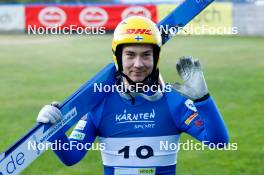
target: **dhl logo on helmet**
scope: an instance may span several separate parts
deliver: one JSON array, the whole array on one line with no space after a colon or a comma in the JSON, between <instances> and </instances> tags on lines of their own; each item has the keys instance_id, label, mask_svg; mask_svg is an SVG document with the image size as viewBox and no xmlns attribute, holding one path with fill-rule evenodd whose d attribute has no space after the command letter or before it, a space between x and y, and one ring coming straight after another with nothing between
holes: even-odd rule
<instances>
[{"instance_id":1,"label":"dhl logo on helmet","mask_svg":"<svg viewBox=\"0 0 264 175\"><path fill-rule=\"evenodd\" d=\"M123 34L141 34L152 35L152 33L150 29L127 29L125 33Z\"/></svg>"}]
</instances>

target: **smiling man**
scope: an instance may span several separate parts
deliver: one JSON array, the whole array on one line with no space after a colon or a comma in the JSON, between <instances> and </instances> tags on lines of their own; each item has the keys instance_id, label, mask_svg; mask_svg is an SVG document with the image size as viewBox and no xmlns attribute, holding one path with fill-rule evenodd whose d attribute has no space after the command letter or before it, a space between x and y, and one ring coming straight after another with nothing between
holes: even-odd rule
<instances>
[{"instance_id":1,"label":"smiling man","mask_svg":"<svg viewBox=\"0 0 264 175\"><path fill-rule=\"evenodd\" d=\"M116 85L123 85L125 90L121 92L115 91L109 94L94 110L90 111L81 119L69 137L64 134L57 141L63 144L77 144L90 145L98 136L100 143L105 146L101 151L105 175L175 175L176 171L177 156L178 152L174 149L165 149L160 147L160 143L177 144L181 133L185 132L198 140L207 144L216 145L223 147L228 141L227 131L222 118L212 98L209 94L199 61L188 57L184 57L178 60L176 67L178 73L185 83L181 84L176 83L171 91L165 92L160 89L165 86L160 76L158 63L160 58L161 40L161 36L159 31L155 24L147 18L135 16L123 20L117 27L114 33L112 44L113 56L116 67ZM73 165L81 160L87 152L87 149L79 149L73 146L72 149L61 149L55 150L56 154L64 164L68 166ZM46 105L41 110L36 121L46 123L55 123L61 120L62 116L60 111L53 105ZM142 90L143 86L153 86L157 87L146 92ZM135 86L140 86L136 90Z\"/></svg>"},{"instance_id":2,"label":"smiling man","mask_svg":"<svg viewBox=\"0 0 264 175\"><path fill-rule=\"evenodd\" d=\"M152 45L144 44L139 45L137 44L132 44L128 45L124 45L122 55L123 63L123 73L127 75L133 81L138 83L143 82L143 81L147 76L151 74L151 72L153 69L153 47Z\"/></svg>"}]
</instances>

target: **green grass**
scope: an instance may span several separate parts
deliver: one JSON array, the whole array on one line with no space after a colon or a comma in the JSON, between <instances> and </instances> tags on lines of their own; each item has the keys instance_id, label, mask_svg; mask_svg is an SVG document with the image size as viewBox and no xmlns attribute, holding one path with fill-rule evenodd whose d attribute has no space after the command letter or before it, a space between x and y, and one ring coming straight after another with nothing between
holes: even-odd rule
<instances>
[{"instance_id":1,"label":"green grass","mask_svg":"<svg viewBox=\"0 0 264 175\"><path fill-rule=\"evenodd\" d=\"M192 175L245 175L261 175L264 171L263 165L264 158L263 119L264 92L263 88L264 82L264 38L258 37L245 37L201 36L197 37L191 36L176 37L164 46L160 65L162 74L167 82L179 81L179 77L176 75L175 64L177 58L184 55L191 55L201 60L210 92L214 97L227 125L230 137L230 141L238 143L238 151L180 151L178 159L177 174ZM61 101L71 94L83 83L91 77L105 65L111 61L111 36L37 36L15 35L0 35L0 153L13 143L35 124L35 119L41 107L54 100ZM48 150L21 174L38 174L71 175L84 174L89 175L102 174L103 170L99 152L95 151L88 152L87 156L79 163L71 167L64 167L52 152ZM183 134L182 141L191 138Z\"/></svg>"}]
</instances>

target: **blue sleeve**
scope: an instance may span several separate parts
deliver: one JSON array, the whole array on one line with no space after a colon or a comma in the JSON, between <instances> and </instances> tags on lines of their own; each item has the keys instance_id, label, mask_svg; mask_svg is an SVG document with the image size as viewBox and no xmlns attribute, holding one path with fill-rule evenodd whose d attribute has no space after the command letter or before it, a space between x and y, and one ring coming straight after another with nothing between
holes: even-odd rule
<instances>
[{"instance_id":1,"label":"blue sleeve","mask_svg":"<svg viewBox=\"0 0 264 175\"><path fill-rule=\"evenodd\" d=\"M206 144L214 143L215 144L219 144L219 148L224 146L224 144L228 143L228 134L222 117L212 97L210 97L205 100L201 102L194 103L190 100L186 100L184 104L182 111L181 109L182 114L178 124L180 128L182 131L187 133L200 141L204 142Z\"/></svg>"},{"instance_id":2,"label":"blue sleeve","mask_svg":"<svg viewBox=\"0 0 264 175\"><path fill-rule=\"evenodd\" d=\"M91 113L89 113L86 115L79 121L69 137L68 138L65 134L55 141L61 145L58 149L54 149L54 152L65 165L70 166L80 161L85 155L88 150L92 145L96 137L96 128L92 120L92 118Z\"/></svg>"}]
</instances>

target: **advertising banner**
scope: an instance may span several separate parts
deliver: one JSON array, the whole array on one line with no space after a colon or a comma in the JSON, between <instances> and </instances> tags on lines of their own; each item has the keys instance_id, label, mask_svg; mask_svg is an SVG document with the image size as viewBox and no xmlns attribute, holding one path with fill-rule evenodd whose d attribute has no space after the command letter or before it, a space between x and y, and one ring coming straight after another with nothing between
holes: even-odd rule
<instances>
[{"instance_id":1,"label":"advertising banner","mask_svg":"<svg viewBox=\"0 0 264 175\"><path fill-rule=\"evenodd\" d=\"M38 28L42 27L43 28L59 27L64 28L94 28L103 27L107 30L114 30L117 24L123 19L133 15L138 15L145 16L151 19L156 22L157 18L156 6L152 5L134 6L125 5L101 6L49 6L42 5L38 6L26 6L26 29L28 30L33 27Z\"/></svg>"},{"instance_id":2,"label":"advertising banner","mask_svg":"<svg viewBox=\"0 0 264 175\"><path fill-rule=\"evenodd\" d=\"M11 5L1 5L0 8L0 31L19 31L24 30L24 25L25 20L24 17L24 6L20 5L15 5L17 6Z\"/></svg>"},{"instance_id":3,"label":"advertising banner","mask_svg":"<svg viewBox=\"0 0 264 175\"><path fill-rule=\"evenodd\" d=\"M232 4L230 3L213 3L197 16L186 26L179 33L180 34L207 35L222 35L237 34L237 30L234 26L233 28L232 19ZM176 8L178 4L161 4L163 5L158 5L158 20L160 20L169 13L175 8Z\"/></svg>"}]
</instances>

